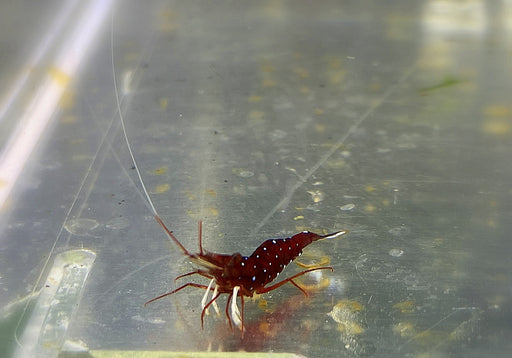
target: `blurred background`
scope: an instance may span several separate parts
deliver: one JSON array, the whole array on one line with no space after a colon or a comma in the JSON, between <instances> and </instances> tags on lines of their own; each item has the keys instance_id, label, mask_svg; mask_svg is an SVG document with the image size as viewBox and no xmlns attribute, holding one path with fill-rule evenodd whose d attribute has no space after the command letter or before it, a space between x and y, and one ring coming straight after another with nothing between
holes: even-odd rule
<instances>
[{"instance_id":1,"label":"blurred background","mask_svg":"<svg viewBox=\"0 0 512 358\"><path fill-rule=\"evenodd\" d=\"M512 348L512 190L512 61L512 0L348 1L267 0L263 1L68 1L35 2L4 1L0 17L0 356L95 356L125 352L138 356L183 351L270 352L311 357L508 357ZM299 280L309 295L308 299L291 284L245 302L246 335L231 331L223 314L227 297L218 298L222 315L209 314L201 331L201 289L190 288L144 307L146 301L189 281L207 284L207 279L193 276L174 283L174 278L195 269L153 219L121 131L120 107L136 162L158 213L187 249L197 251L197 222L203 220L203 246L211 252L248 255L265 240L308 230L321 234L345 229L351 232L340 239L315 242L279 278L288 277L307 267L332 266L335 272L320 271Z\"/></svg>"}]
</instances>

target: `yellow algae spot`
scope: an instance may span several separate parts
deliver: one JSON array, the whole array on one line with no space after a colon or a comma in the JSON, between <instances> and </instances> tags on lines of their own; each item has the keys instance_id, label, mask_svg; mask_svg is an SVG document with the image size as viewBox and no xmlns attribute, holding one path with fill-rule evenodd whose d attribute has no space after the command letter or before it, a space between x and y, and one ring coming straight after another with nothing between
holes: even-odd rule
<instances>
[{"instance_id":1,"label":"yellow algae spot","mask_svg":"<svg viewBox=\"0 0 512 358\"><path fill-rule=\"evenodd\" d=\"M166 98L160 98L159 103L160 107L162 111L166 111L168 107L168 99Z\"/></svg>"},{"instance_id":2,"label":"yellow algae spot","mask_svg":"<svg viewBox=\"0 0 512 358\"><path fill-rule=\"evenodd\" d=\"M495 200L491 200L490 202L489 200L489 206L491 207L495 207L497 206L497 202Z\"/></svg>"},{"instance_id":3,"label":"yellow algae spot","mask_svg":"<svg viewBox=\"0 0 512 358\"><path fill-rule=\"evenodd\" d=\"M413 325L413 324L405 322L399 322L399 323L393 326L393 333L402 337L412 337L416 335L416 331Z\"/></svg>"},{"instance_id":4,"label":"yellow algae spot","mask_svg":"<svg viewBox=\"0 0 512 358\"><path fill-rule=\"evenodd\" d=\"M329 57L328 60L328 64L329 68L334 69L340 69L342 66L343 62L341 57Z\"/></svg>"},{"instance_id":5,"label":"yellow algae spot","mask_svg":"<svg viewBox=\"0 0 512 358\"><path fill-rule=\"evenodd\" d=\"M71 76L70 76L56 67L51 67L49 71L50 76L59 86L64 87L68 85L71 80Z\"/></svg>"},{"instance_id":6,"label":"yellow algae spot","mask_svg":"<svg viewBox=\"0 0 512 358\"><path fill-rule=\"evenodd\" d=\"M74 139L70 139L69 143L73 145L76 145L81 144L85 142L84 138L78 138Z\"/></svg>"},{"instance_id":7,"label":"yellow algae spot","mask_svg":"<svg viewBox=\"0 0 512 358\"><path fill-rule=\"evenodd\" d=\"M316 124L315 125L315 131L319 133L324 133L326 129L326 126L324 124L320 124L318 123Z\"/></svg>"},{"instance_id":8,"label":"yellow algae spot","mask_svg":"<svg viewBox=\"0 0 512 358\"><path fill-rule=\"evenodd\" d=\"M499 294L500 295L495 295L487 297L486 300L491 307L497 308L501 307L503 304L507 304L509 298L503 295Z\"/></svg>"},{"instance_id":9,"label":"yellow algae spot","mask_svg":"<svg viewBox=\"0 0 512 358\"><path fill-rule=\"evenodd\" d=\"M163 193L168 192L170 188L170 185L168 184L162 184L157 186L156 187L154 193L160 194Z\"/></svg>"},{"instance_id":10,"label":"yellow algae spot","mask_svg":"<svg viewBox=\"0 0 512 358\"><path fill-rule=\"evenodd\" d=\"M303 220L304 218L304 216L300 215L296 216L292 219L296 221L299 220Z\"/></svg>"},{"instance_id":11,"label":"yellow algae spot","mask_svg":"<svg viewBox=\"0 0 512 358\"><path fill-rule=\"evenodd\" d=\"M301 91L299 92L305 95L309 94L311 91L308 87L304 86L302 87L301 87L299 91Z\"/></svg>"},{"instance_id":12,"label":"yellow algae spot","mask_svg":"<svg viewBox=\"0 0 512 358\"><path fill-rule=\"evenodd\" d=\"M363 310L364 308L359 302L352 300L341 300L333 307L332 311L327 314L335 321L341 323L347 320L347 319L352 320L356 317L355 313Z\"/></svg>"},{"instance_id":13,"label":"yellow algae spot","mask_svg":"<svg viewBox=\"0 0 512 358\"><path fill-rule=\"evenodd\" d=\"M191 192L187 190L186 192L185 190L185 194L186 194L188 199L190 200L194 200L196 199L196 195Z\"/></svg>"},{"instance_id":14,"label":"yellow algae spot","mask_svg":"<svg viewBox=\"0 0 512 358\"><path fill-rule=\"evenodd\" d=\"M247 191L246 188L246 186L240 185L236 186L233 186L232 189L233 193L239 195L245 195Z\"/></svg>"},{"instance_id":15,"label":"yellow algae spot","mask_svg":"<svg viewBox=\"0 0 512 358\"><path fill-rule=\"evenodd\" d=\"M335 169L339 169L344 167L346 165L346 161L345 160L340 158L340 159L327 160L326 165L330 168Z\"/></svg>"},{"instance_id":16,"label":"yellow algae spot","mask_svg":"<svg viewBox=\"0 0 512 358\"><path fill-rule=\"evenodd\" d=\"M257 95L251 95L250 97L249 95L248 102L253 103L257 103L261 101L262 99L262 97Z\"/></svg>"},{"instance_id":17,"label":"yellow algae spot","mask_svg":"<svg viewBox=\"0 0 512 358\"><path fill-rule=\"evenodd\" d=\"M485 118L483 122L482 127L483 132L491 135L495 135L499 136L508 135L512 132L512 107L505 105L492 105L484 108L484 114Z\"/></svg>"},{"instance_id":18,"label":"yellow algae spot","mask_svg":"<svg viewBox=\"0 0 512 358\"><path fill-rule=\"evenodd\" d=\"M359 302L351 300L341 300L333 307L332 311L327 314L338 324L338 330L347 334L351 335L355 335L363 333L364 329L361 325L360 313L364 308Z\"/></svg>"},{"instance_id":19,"label":"yellow algae spot","mask_svg":"<svg viewBox=\"0 0 512 358\"><path fill-rule=\"evenodd\" d=\"M437 237L433 239L434 244L439 245L443 244L445 240L443 237Z\"/></svg>"},{"instance_id":20,"label":"yellow algae spot","mask_svg":"<svg viewBox=\"0 0 512 358\"><path fill-rule=\"evenodd\" d=\"M496 221L493 219L491 218L487 220L487 223L486 223L489 228L496 228L498 225Z\"/></svg>"},{"instance_id":21,"label":"yellow algae spot","mask_svg":"<svg viewBox=\"0 0 512 358\"><path fill-rule=\"evenodd\" d=\"M73 115L66 115L61 118L61 122L66 124L75 123L77 122L77 117Z\"/></svg>"},{"instance_id":22,"label":"yellow algae spot","mask_svg":"<svg viewBox=\"0 0 512 358\"><path fill-rule=\"evenodd\" d=\"M174 323L174 332L184 331L184 325L182 321L183 320L175 320ZM108 353L111 354L111 352ZM122 353L121 353L119 354L124 354Z\"/></svg>"},{"instance_id":23,"label":"yellow algae spot","mask_svg":"<svg viewBox=\"0 0 512 358\"><path fill-rule=\"evenodd\" d=\"M401 123L407 124L412 123L411 118L411 116L407 115L396 115L392 120L396 122Z\"/></svg>"},{"instance_id":24,"label":"yellow algae spot","mask_svg":"<svg viewBox=\"0 0 512 358\"><path fill-rule=\"evenodd\" d=\"M297 67L293 69L293 71L294 73L301 78L306 79L304 78L309 78L309 72L305 69L301 67Z\"/></svg>"},{"instance_id":25,"label":"yellow algae spot","mask_svg":"<svg viewBox=\"0 0 512 358\"><path fill-rule=\"evenodd\" d=\"M377 209L374 205L370 204L368 204L364 206L364 211L369 212L367 213L371 213L373 212Z\"/></svg>"},{"instance_id":26,"label":"yellow algae spot","mask_svg":"<svg viewBox=\"0 0 512 358\"><path fill-rule=\"evenodd\" d=\"M482 129L484 133L492 135L501 136L510 134L512 131L512 119L500 118L486 118L482 126Z\"/></svg>"},{"instance_id":27,"label":"yellow algae spot","mask_svg":"<svg viewBox=\"0 0 512 358\"><path fill-rule=\"evenodd\" d=\"M217 196L217 192L213 189L207 189L206 192L206 194L210 196L215 197Z\"/></svg>"},{"instance_id":28,"label":"yellow algae spot","mask_svg":"<svg viewBox=\"0 0 512 358\"><path fill-rule=\"evenodd\" d=\"M262 309L266 309L268 306L268 302L264 299L260 299L258 302L258 308Z\"/></svg>"},{"instance_id":29,"label":"yellow algae spot","mask_svg":"<svg viewBox=\"0 0 512 358\"><path fill-rule=\"evenodd\" d=\"M176 26L174 19L175 16L173 11L169 10L165 10L160 12L159 21L159 29L163 32L170 32L174 30L175 30Z\"/></svg>"},{"instance_id":30,"label":"yellow algae spot","mask_svg":"<svg viewBox=\"0 0 512 358\"><path fill-rule=\"evenodd\" d=\"M391 200L387 199L383 199L382 202L383 206L387 207L390 206L391 202Z\"/></svg>"},{"instance_id":31,"label":"yellow algae spot","mask_svg":"<svg viewBox=\"0 0 512 358\"><path fill-rule=\"evenodd\" d=\"M353 300L340 300L335 307L342 308L347 308L351 310L352 311L362 311L364 308L362 304L357 301Z\"/></svg>"},{"instance_id":32,"label":"yellow algae spot","mask_svg":"<svg viewBox=\"0 0 512 358\"><path fill-rule=\"evenodd\" d=\"M263 87L276 87L277 85L277 84L274 80L270 79L264 79L262 85L263 83Z\"/></svg>"},{"instance_id":33,"label":"yellow algae spot","mask_svg":"<svg viewBox=\"0 0 512 358\"><path fill-rule=\"evenodd\" d=\"M271 333L272 335L272 326L269 322L263 321L259 323L258 328L259 332L265 336L265 337L270 335Z\"/></svg>"},{"instance_id":34,"label":"yellow algae spot","mask_svg":"<svg viewBox=\"0 0 512 358\"><path fill-rule=\"evenodd\" d=\"M503 273L498 273L490 277L491 280L496 281L504 281L508 280L509 276L507 274Z\"/></svg>"},{"instance_id":35,"label":"yellow algae spot","mask_svg":"<svg viewBox=\"0 0 512 358\"><path fill-rule=\"evenodd\" d=\"M330 71L329 76L329 80L330 84L335 85L339 85L343 81L346 72L343 70L338 70L334 71Z\"/></svg>"},{"instance_id":36,"label":"yellow algae spot","mask_svg":"<svg viewBox=\"0 0 512 358\"><path fill-rule=\"evenodd\" d=\"M364 333L364 329L359 323L352 321L346 321L338 324L338 330L349 335L358 335Z\"/></svg>"},{"instance_id":37,"label":"yellow algae spot","mask_svg":"<svg viewBox=\"0 0 512 358\"><path fill-rule=\"evenodd\" d=\"M0 188L6 187L7 186L7 182L4 180L0 179Z\"/></svg>"},{"instance_id":38,"label":"yellow algae spot","mask_svg":"<svg viewBox=\"0 0 512 358\"><path fill-rule=\"evenodd\" d=\"M448 332L437 331L433 330L426 330L419 333L413 337L415 342L419 345L425 347L436 345L445 340L449 338Z\"/></svg>"},{"instance_id":39,"label":"yellow algae spot","mask_svg":"<svg viewBox=\"0 0 512 358\"><path fill-rule=\"evenodd\" d=\"M287 17L288 13L287 9L284 3L280 1L266 1L262 2L263 6L262 12L265 16L265 18L273 19L279 21L279 23L283 23Z\"/></svg>"},{"instance_id":40,"label":"yellow algae spot","mask_svg":"<svg viewBox=\"0 0 512 358\"><path fill-rule=\"evenodd\" d=\"M196 218L200 216L200 213L196 211L188 209L184 211L188 214L187 215L193 218Z\"/></svg>"},{"instance_id":41,"label":"yellow algae spot","mask_svg":"<svg viewBox=\"0 0 512 358\"><path fill-rule=\"evenodd\" d=\"M484 113L486 116L499 117L508 117L512 115L512 107L504 105L492 105L484 108Z\"/></svg>"},{"instance_id":42,"label":"yellow algae spot","mask_svg":"<svg viewBox=\"0 0 512 358\"><path fill-rule=\"evenodd\" d=\"M217 216L219 211L215 208L212 207L208 208L203 208L199 210L194 210L188 209L184 211L191 217L195 219L199 219L209 215L213 216Z\"/></svg>"},{"instance_id":43,"label":"yellow algae spot","mask_svg":"<svg viewBox=\"0 0 512 358\"><path fill-rule=\"evenodd\" d=\"M268 64L265 64L261 66L261 70L266 73L270 73L275 71L275 69L272 65Z\"/></svg>"},{"instance_id":44,"label":"yellow algae spot","mask_svg":"<svg viewBox=\"0 0 512 358\"><path fill-rule=\"evenodd\" d=\"M319 108L315 108L314 112L316 115L320 115L324 114L324 110Z\"/></svg>"},{"instance_id":45,"label":"yellow algae spot","mask_svg":"<svg viewBox=\"0 0 512 358\"><path fill-rule=\"evenodd\" d=\"M365 187L365 191L369 193L370 193L376 190L376 188L374 186L370 185L369 185Z\"/></svg>"},{"instance_id":46,"label":"yellow algae spot","mask_svg":"<svg viewBox=\"0 0 512 358\"><path fill-rule=\"evenodd\" d=\"M87 160L91 159L91 156L89 155L84 154L81 154L77 155L73 155L72 158L73 161L78 161Z\"/></svg>"},{"instance_id":47,"label":"yellow algae spot","mask_svg":"<svg viewBox=\"0 0 512 358\"><path fill-rule=\"evenodd\" d=\"M307 191L311 196L312 199L314 203L317 203L323 201L324 197L324 193L319 190L316 190L312 191Z\"/></svg>"},{"instance_id":48,"label":"yellow algae spot","mask_svg":"<svg viewBox=\"0 0 512 358\"><path fill-rule=\"evenodd\" d=\"M409 300L405 301L399 302L392 306L393 309L397 309L400 310L401 313L410 313L414 312L415 306L415 304L413 300Z\"/></svg>"},{"instance_id":49,"label":"yellow algae spot","mask_svg":"<svg viewBox=\"0 0 512 358\"><path fill-rule=\"evenodd\" d=\"M378 91L382 89L382 85L379 83L373 83L369 85L369 89L372 91Z\"/></svg>"},{"instance_id":50,"label":"yellow algae spot","mask_svg":"<svg viewBox=\"0 0 512 358\"><path fill-rule=\"evenodd\" d=\"M69 109L73 107L75 102L74 96L75 97L74 91L67 89L61 96L59 103L60 107L64 109Z\"/></svg>"},{"instance_id":51,"label":"yellow algae spot","mask_svg":"<svg viewBox=\"0 0 512 358\"><path fill-rule=\"evenodd\" d=\"M123 57L123 61L128 62L134 62L138 60L137 53L138 53L135 49L135 43L131 41L127 41L126 45L126 49L127 48L131 49L125 53ZM127 70L129 71L125 71L124 76L128 81L132 81L131 80L133 76L133 71L131 70Z\"/></svg>"},{"instance_id":52,"label":"yellow algae spot","mask_svg":"<svg viewBox=\"0 0 512 358\"><path fill-rule=\"evenodd\" d=\"M395 41L402 41L407 40L410 35L410 31L412 22L412 19L406 16L400 15L385 16L385 24L384 28L385 34L385 38L394 40Z\"/></svg>"},{"instance_id":53,"label":"yellow algae spot","mask_svg":"<svg viewBox=\"0 0 512 358\"><path fill-rule=\"evenodd\" d=\"M167 173L167 167L160 167L156 169L155 169L153 173L155 175L162 175L166 173Z\"/></svg>"},{"instance_id":54,"label":"yellow algae spot","mask_svg":"<svg viewBox=\"0 0 512 358\"><path fill-rule=\"evenodd\" d=\"M253 110L249 112L249 118L252 119L263 119L265 116L265 112L263 111Z\"/></svg>"}]
</instances>

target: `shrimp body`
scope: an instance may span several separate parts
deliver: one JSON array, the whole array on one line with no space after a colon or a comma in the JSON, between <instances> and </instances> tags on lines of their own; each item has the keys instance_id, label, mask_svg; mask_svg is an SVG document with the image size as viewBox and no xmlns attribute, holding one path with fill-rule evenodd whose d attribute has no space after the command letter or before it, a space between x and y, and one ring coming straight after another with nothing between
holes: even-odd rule
<instances>
[{"instance_id":1,"label":"shrimp body","mask_svg":"<svg viewBox=\"0 0 512 358\"><path fill-rule=\"evenodd\" d=\"M231 321L243 331L243 319L244 297L251 297L256 293L260 294L274 290L288 282L292 283L307 296L307 292L294 282L294 279L312 271L328 269L332 271L332 267L321 267L305 270L273 285L267 286L296 258L301 255L304 248L313 242L322 239L331 239L344 235L348 231L339 231L326 235L320 235L307 231L302 232L287 238L266 240L249 256L244 256L239 253L235 253L231 255L213 253L203 250L201 234L202 230L201 221L199 225L199 246L200 252L195 254L189 252L177 239L172 232L168 229L160 218L156 217L157 222L159 222L172 240L175 241L189 259L200 267L196 270L177 277L176 280L191 275L197 274L210 279L209 286L193 283L187 283L174 290L147 301L146 304L175 293L189 286L205 289L206 291L202 301L202 308L201 321L203 325L205 315L212 304L217 312L220 312L215 301L223 293L229 294L227 306L225 311L231 327ZM235 302L238 295L241 299L242 312L241 314ZM210 300L208 302L208 294L213 290ZM228 311L231 306L231 315Z\"/></svg>"}]
</instances>

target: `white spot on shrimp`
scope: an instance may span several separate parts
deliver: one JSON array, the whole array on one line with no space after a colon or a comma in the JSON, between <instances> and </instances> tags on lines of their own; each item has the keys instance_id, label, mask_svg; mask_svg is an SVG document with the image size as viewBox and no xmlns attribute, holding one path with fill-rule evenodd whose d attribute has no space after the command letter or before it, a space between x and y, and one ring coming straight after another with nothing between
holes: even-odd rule
<instances>
[{"instance_id":1,"label":"white spot on shrimp","mask_svg":"<svg viewBox=\"0 0 512 358\"><path fill-rule=\"evenodd\" d=\"M269 262L269 266L273 265L271 264L273 263Z\"/></svg>"},{"instance_id":2,"label":"white spot on shrimp","mask_svg":"<svg viewBox=\"0 0 512 358\"><path fill-rule=\"evenodd\" d=\"M289 250L291 251L291 246L289 246L288 249Z\"/></svg>"},{"instance_id":3,"label":"white spot on shrimp","mask_svg":"<svg viewBox=\"0 0 512 358\"><path fill-rule=\"evenodd\" d=\"M275 256L276 260L278 257L277 253Z\"/></svg>"},{"instance_id":4,"label":"white spot on shrimp","mask_svg":"<svg viewBox=\"0 0 512 358\"><path fill-rule=\"evenodd\" d=\"M243 261L241 264L242 267L246 265L245 264Z\"/></svg>"},{"instance_id":5,"label":"white spot on shrimp","mask_svg":"<svg viewBox=\"0 0 512 358\"><path fill-rule=\"evenodd\" d=\"M253 268L256 269L257 267L257 265L254 265Z\"/></svg>"},{"instance_id":6,"label":"white spot on shrimp","mask_svg":"<svg viewBox=\"0 0 512 358\"><path fill-rule=\"evenodd\" d=\"M256 255L256 258L259 259L260 257L260 255Z\"/></svg>"},{"instance_id":7,"label":"white spot on shrimp","mask_svg":"<svg viewBox=\"0 0 512 358\"><path fill-rule=\"evenodd\" d=\"M277 244L276 240L272 240L273 245L274 244Z\"/></svg>"},{"instance_id":8,"label":"white spot on shrimp","mask_svg":"<svg viewBox=\"0 0 512 358\"><path fill-rule=\"evenodd\" d=\"M252 279L253 283L256 279L256 276L253 276Z\"/></svg>"},{"instance_id":9,"label":"white spot on shrimp","mask_svg":"<svg viewBox=\"0 0 512 358\"><path fill-rule=\"evenodd\" d=\"M266 251L268 249L265 247L263 247L263 251Z\"/></svg>"},{"instance_id":10,"label":"white spot on shrimp","mask_svg":"<svg viewBox=\"0 0 512 358\"><path fill-rule=\"evenodd\" d=\"M282 247L280 247L279 250L282 251Z\"/></svg>"},{"instance_id":11,"label":"white spot on shrimp","mask_svg":"<svg viewBox=\"0 0 512 358\"><path fill-rule=\"evenodd\" d=\"M262 271L265 273L268 271L265 269Z\"/></svg>"}]
</instances>

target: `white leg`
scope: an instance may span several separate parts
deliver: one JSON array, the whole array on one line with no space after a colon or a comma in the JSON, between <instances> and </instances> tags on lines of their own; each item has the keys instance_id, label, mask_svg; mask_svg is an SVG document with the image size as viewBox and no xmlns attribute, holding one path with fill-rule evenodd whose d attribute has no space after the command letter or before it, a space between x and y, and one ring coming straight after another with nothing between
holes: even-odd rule
<instances>
[{"instance_id":1,"label":"white leg","mask_svg":"<svg viewBox=\"0 0 512 358\"><path fill-rule=\"evenodd\" d=\"M215 300L212 304L218 316L220 316L220 311L216 301ZM212 300L218 293L218 286L216 283L214 290L212 294Z\"/></svg>"},{"instance_id":2,"label":"white leg","mask_svg":"<svg viewBox=\"0 0 512 358\"><path fill-rule=\"evenodd\" d=\"M202 309L204 309L207 303L208 295L214 282L214 279L212 278L204 295L202 299L201 304ZM207 315L209 314L209 310L207 309L206 308L205 314Z\"/></svg>"},{"instance_id":3,"label":"white leg","mask_svg":"<svg viewBox=\"0 0 512 358\"><path fill-rule=\"evenodd\" d=\"M241 286L235 286L233 289L233 294L231 300L231 318L233 322L236 326L241 327L242 323L241 316L240 312L237 306L237 298L240 287Z\"/></svg>"}]
</instances>

